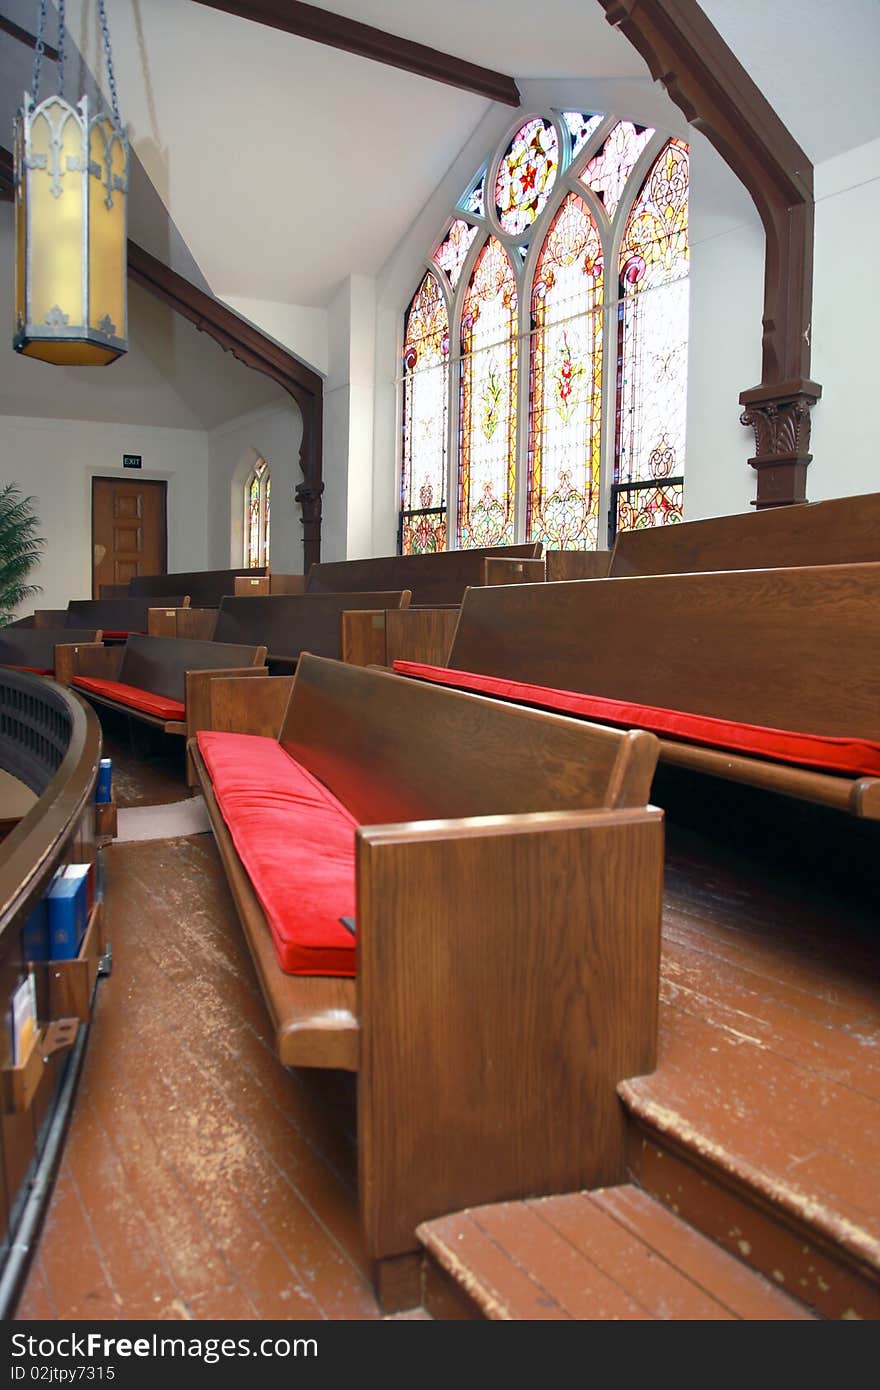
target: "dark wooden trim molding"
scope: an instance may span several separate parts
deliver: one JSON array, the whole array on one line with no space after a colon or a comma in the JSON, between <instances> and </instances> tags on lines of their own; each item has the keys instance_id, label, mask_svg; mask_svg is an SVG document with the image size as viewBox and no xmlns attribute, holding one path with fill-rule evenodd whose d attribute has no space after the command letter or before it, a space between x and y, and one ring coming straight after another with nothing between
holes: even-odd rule
<instances>
[{"instance_id":1,"label":"dark wooden trim molding","mask_svg":"<svg viewBox=\"0 0 880 1390\"><path fill-rule=\"evenodd\" d=\"M323 383L322 377L264 335L215 298L199 289L135 243L128 240L128 271L130 278L209 335L225 351L230 351L243 364L272 378L295 400L301 412L303 428L300 450L300 465L304 480L296 486L296 499L302 509L304 562L304 573L320 558L323 481L322 476ZM0 146L0 199L11 200L14 192L13 161L11 153Z\"/></svg>"},{"instance_id":2,"label":"dark wooden trim molding","mask_svg":"<svg viewBox=\"0 0 880 1390\"><path fill-rule=\"evenodd\" d=\"M756 428L756 456L749 461L758 470L757 507L775 506L805 500L806 469L809 462L810 408L821 394L821 387L810 380L812 281L814 212L812 164L695 0L599 0L611 25L618 27L645 60L654 79L660 82L687 118L710 141L749 191L761 218L766 238L761 384L741 392L742 422Z\"/></svg>"},{"instance_id":3,"label":"dark wooden trim molding","mask_svg":"<svg viewBox=\"0 0 880 1390\"><path fill-rule=\"evenodd\" d=\"M6 33L32 49L36 49L36 37L13 21L0 14L0 30ZM44 56L52 61L58 61L58 50L44 41Z\"/></svg>"},{"instance_id":4,"label":"dark wooden trim molding","mask_svg":"<svg viewBox=\"0 0 880 1390\"><path fill-rule=\"evenodd\" d=\"M521 105L520 93L513 78L351 19L296 0L195 0L196 3L410 72L515 107Z\"/></svg>"}]
</instances>

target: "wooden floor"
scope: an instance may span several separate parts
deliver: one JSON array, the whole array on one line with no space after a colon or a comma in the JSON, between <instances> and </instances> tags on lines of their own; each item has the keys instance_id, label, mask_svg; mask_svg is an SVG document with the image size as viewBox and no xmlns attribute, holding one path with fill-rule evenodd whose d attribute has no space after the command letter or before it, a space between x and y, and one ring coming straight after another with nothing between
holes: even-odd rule
<instances>
[{"instance_id":1,"label":"wooden floor","mask_svg":"<svg viewBox=\"0 0 880 1390\"><path fill-rule=\"evenodd\" d=\"M108 914L114 973L99 983L95 1018L76 1108L49 1213L17 1312L18 1319L377 1318L357 1224L354 1185L354 1085L349 1075L284 1072L272 1053L266 1015L211 836L111 846L106 853ZM769 1181L810 1198L875 1242L880 1241L880 1197L876 1181L880 1111L880 990L877 983L877 916L827 895L802 889L687 832L670 828L663 960L660 1068L648 1084L656 1104L681 1105L721 1142L764 1166ZM110 739L117 799L127 805L176 800L185 795L182 758L140 762L126 750L123 728Z\"/></svg>"}]
</instances>

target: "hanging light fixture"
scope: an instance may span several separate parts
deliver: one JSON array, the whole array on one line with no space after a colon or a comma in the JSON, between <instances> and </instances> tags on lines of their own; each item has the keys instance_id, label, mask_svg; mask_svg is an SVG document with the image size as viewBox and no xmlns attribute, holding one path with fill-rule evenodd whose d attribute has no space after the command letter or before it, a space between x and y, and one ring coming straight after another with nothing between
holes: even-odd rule
<instances>
[{"instance_id":1,"label":"hanging light fixture","mask_svg":"<svg viewBox=\"0 0 880 1390\"><path fill-rule=\"evenodd\" d=\"M113 113L91 112L87 95L74 107L64 98L64 0L59 0L58 93L38 102L46 23L46 0L41 0L32 87L15 121L16 305L15 350L57 365L107 365L127 351L127 203L129 156L127 136L120 119L104 0L97 3Z\"/></svg>"}]
</instances>

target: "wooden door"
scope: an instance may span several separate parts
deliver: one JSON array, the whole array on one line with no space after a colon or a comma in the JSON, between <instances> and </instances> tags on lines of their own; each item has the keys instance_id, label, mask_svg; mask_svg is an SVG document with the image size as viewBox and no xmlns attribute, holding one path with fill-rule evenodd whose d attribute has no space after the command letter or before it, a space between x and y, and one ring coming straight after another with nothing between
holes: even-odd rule
<instances>
[{"instance_id":1,"label":"wooden door","mask_svg":"<svg viewBox=\"0 0 880 1390\"><path fill-rule=\"evenodd\" d=\"M103 584L125 585L135 576L167 573L166 482L93 477L92 489L93 597L99 597L99 586Z\"/></svg>"}]
</instances>

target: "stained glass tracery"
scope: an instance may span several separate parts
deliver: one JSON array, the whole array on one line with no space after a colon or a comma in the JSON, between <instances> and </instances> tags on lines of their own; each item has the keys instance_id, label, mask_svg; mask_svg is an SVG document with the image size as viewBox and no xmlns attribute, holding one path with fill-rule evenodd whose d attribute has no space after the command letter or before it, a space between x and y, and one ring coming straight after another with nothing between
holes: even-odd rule
<instances>
[{"instance_id":1,"label":"stained glass tracery","mask_svg":"<svg viewBox=\"0 0 880 1390\"><path fill-rule=\"evenodd\" d=\"M548 233L538 261L533 286L527 537L554 549L593 549L598 542L601 418L603 309L603 253L596 223L582 199L571 192L558 211Z\"/></svg>"},{"instance_id":2,"label":"stained glass tracery","mask_svg":"<svg viewBox=\"0 0 880 1390\"><path fill-rule=\"evenodd\" d=\"M444 239L435 252L433 258L434 263L445 272L452 286L456 286L460 277L463 265L472 244L479 232L479 228L466 222L462 219L456 219L452 224Z\"/></svg>"},{"instance_id":3,"label":"stained glass tracery","mask_svg":"<svg viewBox=\"0 0 880 1390\"><path fill-rule=\"evenodd\" d=\"M495 202L501 228L512 235L518 235L533 223L543 210L555 182L559 166L559 144L557 131L553 122L540 118L534 118L525 123L515 135L498 169L495 187Z\"/></svg>"},{"instance_id":4,"label":"stained glass tracery","mask_svg":"<svg viewBox=\"0 0 880 1390\"><path fill-rule=\"evenodd\" d=\"M446 489L449 334L448 310L438 281L433 274L427 272L412 301L407 316L404 349L404 412L403 427L404 451L401 481L401 554L426 553L445 549L447 545Z\"/></svg>"},{"instance_id":5,"label":"stained glass tracery","mask_svg":"<svg viewBox=\"0 0 880 1390\"><path fill-rule=\"evenodd\" d=\"M250 568L269 564L270 473L265 459L258 458L245 485L245 525L244 566Z\"/></svg>"},{"instance_id":6,"label":"stained glass tracery","mask_svg":"<svg viewBox=\"0 0 880 1390\"><path fill-rule=\"evenodd\" d=\"M587 165L581 176L581 182L593 191L602 202L609 217L613 218L626 184L638 158L654 133L652 128L640 126L628 121L622 121L617 124L607 137L600 151Z\"/></svg>"},{"instance_id":7,"label":"stained glass tracery","mask_svg":"<svg viewBox=\"0 0 880 1390\"><path fill-rule=\"evenodd\" d=\"M604 115L577 111L564 111L563 118L571 136L572 148L572 158L576 157L585 146L604 119Z\"/></svg>"},{"instance_id":8,"label":"stained glass tracery","mask_svg":"<svg viewBox=\"0 0 880 1390\"><path fill-rule=\"evenodd\" d=\"M478 257L464 300L461 324L461 442L458 508L458 545L464 548L513 543L514 535L517 387L517 289L512 264L501 243L492 236Z\"/></svg>"}]
</instances>

